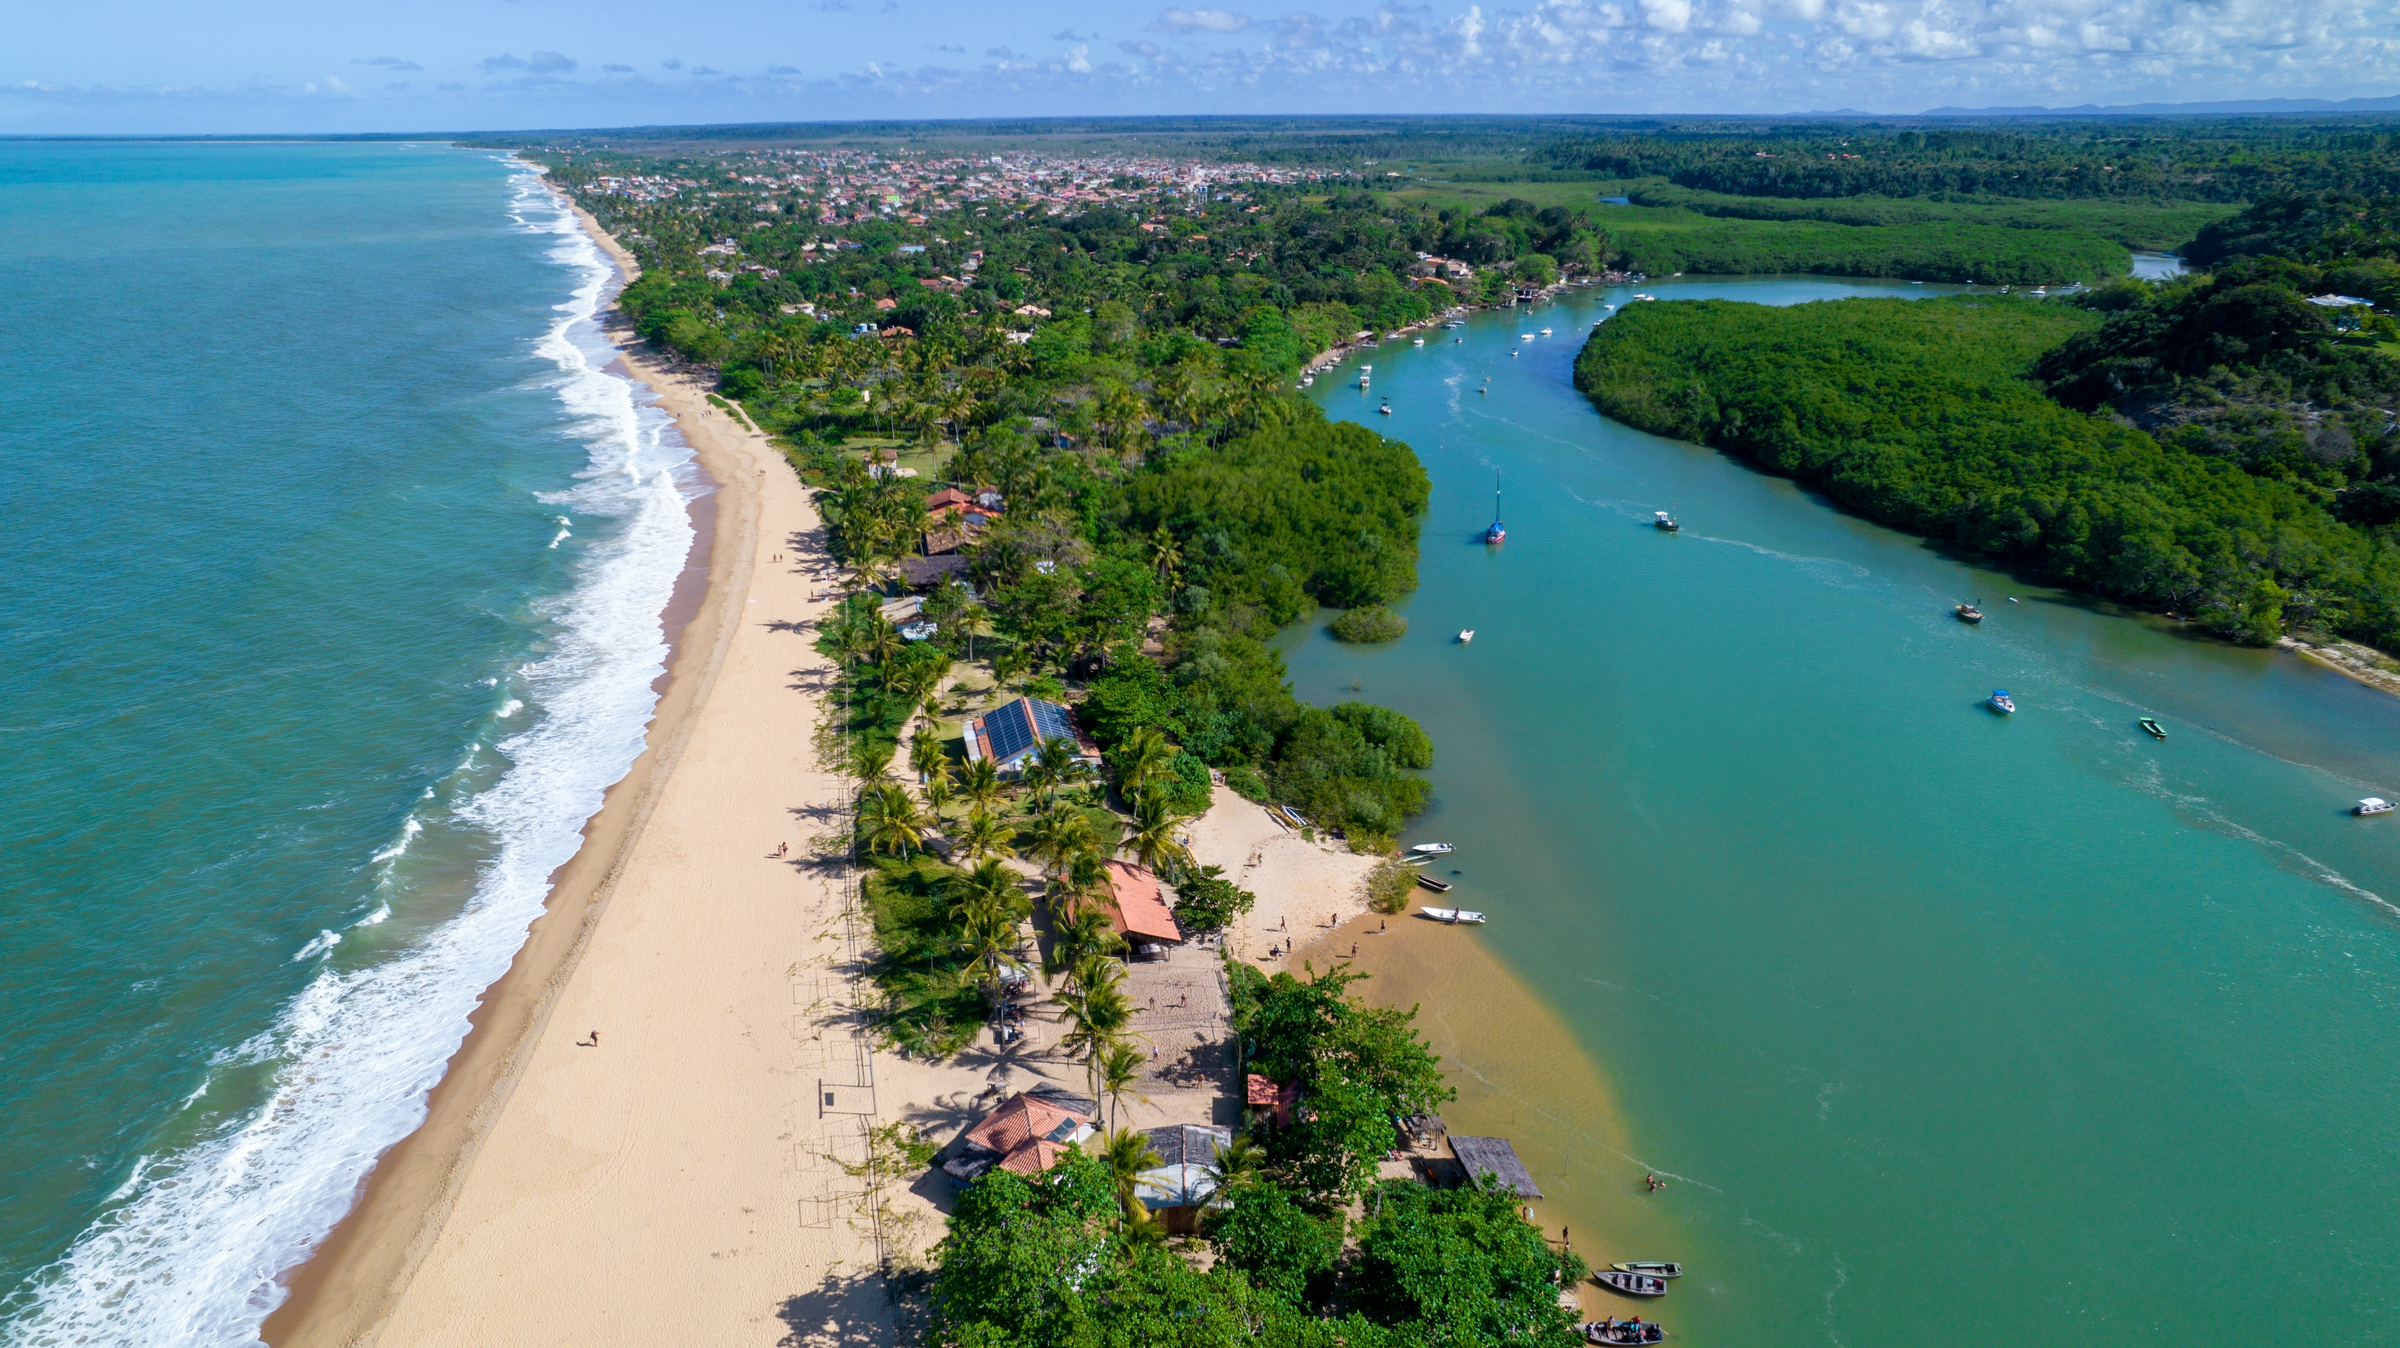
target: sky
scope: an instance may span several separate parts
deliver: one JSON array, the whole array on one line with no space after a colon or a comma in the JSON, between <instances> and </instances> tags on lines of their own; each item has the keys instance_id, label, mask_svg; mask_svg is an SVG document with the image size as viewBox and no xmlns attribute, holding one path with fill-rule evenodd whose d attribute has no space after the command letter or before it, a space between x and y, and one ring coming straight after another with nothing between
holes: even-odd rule
<instances>
[{"instance_id":1,"label":"sky","mask_svg":"<svg viewBox=\"0 0 2400 1348\"><path fill-rule=\"evenodd\" d=\"M410 4L181 0L19 0L0 54L0 134L198 134L453 131L774 121L1184 113L1784 113L1842 109L1907 114L1941 106L2058 106L2260 98L2349 98L2400 95L2400 0L1537 0L1533 3L1313 4L1297 9L926 0L689 0L668 6L613 0L415 0Z\"/></svg>"}]
</instances>

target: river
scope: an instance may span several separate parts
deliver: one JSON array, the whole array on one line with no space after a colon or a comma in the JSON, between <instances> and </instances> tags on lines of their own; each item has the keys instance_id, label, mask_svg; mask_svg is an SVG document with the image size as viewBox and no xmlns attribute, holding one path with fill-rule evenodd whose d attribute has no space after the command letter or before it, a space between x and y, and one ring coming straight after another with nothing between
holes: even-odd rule
<instances>
[{"instance_id":1,"label":"river","mask_svg":"<svg viewBox=\"0 0 2400 1348\"><path fill-rule=\"evenodd\" d=\"M1682 1258L1692 1270L1663 1302L1639 1304L1690 1343L1912 1348L2033 1334L2078 1343L2184 1344L2251 1334L2351 1345L2400 1337L2400 1123L2389 1098L2400 1063L2400 818L2351 818L2354 798L2400 794L2400 702L2288 655L2229 648L1844 515L1795 484L1601 418L1571 386L1574 355L1622 286L1372 351L1373 390L1357 391L1355 360L1311 390L1322 406L1413 444L1435 483L1408 637L1385 648L1342 647L1311 627L1286 641L1296 690L1314 702L1362 695L1415 715L1437 742L1436 801L1409 838L1455 841L1456 900L1492 915L1477 939L1542 999L1608 1077L1626 1142L1601 1148L1576 1120L1525 1111L1519 1143L1561 1161L1536 1170L1558 1216L1652 1204L1643 1232L1677 1249L1583 1249L1588 1258ZM1943 288L1779 277L1648 282L1662 300L1715 297L1770 303ZM1497 476L1509 537L1484 546ZM2022 709L2005 719L1981 703L1998 686ZM1979 628L1953 620L1962 599L1991 614ZM1652 511L1673 508L1681 533L1650 529Z\"/></svg>"}]
</instances>

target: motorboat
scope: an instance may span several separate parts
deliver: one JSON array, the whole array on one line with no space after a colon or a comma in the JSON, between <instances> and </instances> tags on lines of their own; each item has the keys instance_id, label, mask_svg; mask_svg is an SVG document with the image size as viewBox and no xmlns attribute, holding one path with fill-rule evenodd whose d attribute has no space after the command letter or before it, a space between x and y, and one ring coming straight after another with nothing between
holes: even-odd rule
<instances>
[{"instance_id":1,"label":"motorboat","mask_svg":"<svg viewBox=\"0 0 2400 1348\"><path fill-rule=\"evenodd\" d=\"M1388 399L1384 399L1378 410L1379 414L1387 416L1392 415L1392 410L1390 405Z\"/></svg>"},{"instance_id":2,"label":"motorboat","mask_svg":"<svg viewBox=\"0 0 2400 1348\"><path fill-rule=\"evenodd\" d=\"M1432 920L1453 925L1463 924L1478 925L1487 921L1482 912L1447 908L1426 907L1419 910L1420 914Z\"/></svg>"},{"instance_id":3,"label":"motorboat","mask_svg":"<svg viewBox=\"0 0 2400 1348\"><path fill-rule=\"evenodd\" d=\"M1666 511L1656 511L1654 515L1653 526L1658 530L1671 533L1679 531L1680 524L1671 513Z\"/></svg>"},{"instance_id":4,"label":"motorboat","mask_svg":"<svg viewBox=\"0 0 2400 1348\"><path fill-rule=\"evenodd\" d=\"M1641 1274L1656 1277L1673 1279L1683 1274L1679 1263L1668 1261L1627 1261L1609 1265L1616 1271Z\"/></svg>"},{"instance_id":5,"label":"motorboat","mask_svg":"<svg viewBox=\"0 0 2400 1348\"><path fill-rule=\"evenodd\" d=\"M2363 816L2375 815L2392 811L2395 807L2392 803L2378 797L2369 797L2359 800L2351 811L2354 815Z\"/></svg>"},{"instance_id":6,"label":"motorboat","mask_svg":"<svg viewBox=\"0 0 2400 1348\"><path fill-rule=\"evenodd\" d=\"M1667 1281L1660 1277L1611 1269L1597 1272L1592 1275L1594 1281L1628 1295L1651 1297L1664 1296L1668 1289Z\"/></svg>"},{"instance_id":7,"label":"motorboat","mask_svg":"<svg viewBox=\"0 0 2400 1348\"><path fill-rule=\"evenodd\" d=\"M1655 1323L1641 1321L1637 1319L1621 1322L1612 1320L1585 1323L1581 1328L1587 1343L1609 1345L1638 1345L1660 1343L1670 1337L1667 1331Z\"/></svg>"},{"instance_id":8,"label":"motorboat","mask_svg":"<svg viewBox=\"0 0 2400 1348\"><path fill-rule=\"evenodd\" d=\"M2150 717L2143 717L2138 720L2139 726L2156 739L2163 740L2167 738L2167 733L2158 721Z\"/></svg>"},{"instance_id":9,"label":"motorboat","mask_svg":"<svg viewBox=\"0 0 2400 1348\"><path fill-rule=\"evenodd\" d=\"M1413 347L1421 347L1425 345L1425 339L1421 337L1413 339Z\"/></svg>"},{"instance_id":10,"label":"motorboat","mask_svg":"<svg viewBox=\"0 0 2400 1348\"><path fill-rule=\"evenodd\" d=\"M1412 853L1423 856L1435 856L1449 854L1455 850L1454 845L1446 843L1424 843L1415 845L1409 849Z\"/></svg>"},{"instance_id":11,"label":"motorboat","mask_svg":"<svg viewBox=\"0 0 2400 1348\"><path fill-rule=\"evenodd\" d=\"M1371 380L1370 374L1366 371L1363 368L1358 379L1357 387L1364 389L1370 386Z\"/></svg>"},{"instance_id":12,"label":"motorboat","mask_svg":"<svg viewBox=\"0 0 2400 1348\"><path fill-rule=\"evenodd\" d=\"M1539 334L1544 337L1548 337L1553 335L1553 329L1549 327L1545 327L1539 330Z\"/></svg>"},{"instance_id":13,"label":"motorboat","mask_svg":"<svg viewBox=\"0 0 2400 1348\"><path fill-rule=\"evenodd\" d=\"M2003 714L2013 714L2017 707L2006 691L1995 689L1987 700L1987 705L1997 712Z\"/></svg>"},{"instance_id":14,"label":"motorboat","mask_svg":"<svg viewBox=\"0 0 2400 1348\"><path fill-rule=\"evenodd\" d=\"M1954 614L1960 621L1970 624L1978 624L1984 619L1984 614L1972 604L1963 603L1954 606Z\"/></svg>"},{"instance_id":15,"label":"motorboat","mask_svg":"<svg viewBox=\"0 0 2400 1348\"><path fill-rule=\"evenodd\" d=\"M1531 333L1524 333L1520 335L1520 342L1530 343L1535 339L1535 334Z\"/></svg>"},{"instance_id":16,"label":"motorboat","mask_svg":"<svg viewBox=\"0 0 2400 1348\"><path fill-rule=\"evenodd\" d=\"M1454 887L1451 883L1425 874L1419 874L1417 878L1418 884L1425 889L1438 893L1447 893Z\"/></svg>"},{"instance_id":17,"label":"motorboat","mask_svg":"<svg viewBox=\"0 0 2400 1348\"><path fill-rule=\"evenodd\" d=\"M1471 643L1475 635L1474 629L1462 629L1458 635L1457 640L1460 645Z\"/></svg>"}]
</instances>

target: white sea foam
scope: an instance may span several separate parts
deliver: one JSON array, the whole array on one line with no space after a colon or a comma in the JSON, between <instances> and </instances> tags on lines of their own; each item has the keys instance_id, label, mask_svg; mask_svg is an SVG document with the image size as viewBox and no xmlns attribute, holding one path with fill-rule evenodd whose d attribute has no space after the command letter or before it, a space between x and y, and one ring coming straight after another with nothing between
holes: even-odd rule
<instances>
[{"instance_id":1,"label":"white sea foam","mask_svg":"<svg viewBox=\"0 0 2400 1348\"><path fill-rule=\"evenodd\" d=\"M513 766L458 813L494 845L473 896L457 917L411 945L354 968L331 956L268 1031L213 1057L211 1064L278 1063L272 1099L197 1146L138 1165L118 1203L9 1305L0 1343L25 1348L91 1343L196 1348L257 1344L261 1320L285 1295L276 1278L300 1261L347 1211L375 1158L423 1121L426 1096L464 1036L481 992L505 971L546 897L548 876L576 850L582 825L639 752L667 651L659 619L692 540L685 502L694 489L688 450L628 382L601 372L610 354L591 322L612 272L597 249L529 170L513 179L519 227L554 239L549 257L576 277L576 289L534 351L556 369L547 380L589 455L577 486L547 503L620 523L576 562L574 588L547 604L550 638L544 654L512 675L539 714L498 746ZM378 861L394 862L420 827L415 820ZM379 882L406 907L406 876Z\"/></svg>"},{"instance_id":2,"label":"white sea foam","mask_svg":"<svg viewBox=\"0 0 2400 1348\"><path fill-rule=\"evenodd\" d=\"M324 929L292 956L292 962L299 962L316 955L327 953L340 944L342 938L340 934L330 929Z\"/></svg>"},{"instance_id":3,"label":"white sea foam","mask_svg":"<svg viewBox=\"0 0 2400 1348\"><path fill-rule=\"evenodd\" d=\"M404 822L400 837L386 848L374 854L370 859L370 863L384 863L393 861L405 854L410 844L423 830L423 822L412 814ZM427 797L431 794L429 789Z\"/></svg>"}]
</instances>

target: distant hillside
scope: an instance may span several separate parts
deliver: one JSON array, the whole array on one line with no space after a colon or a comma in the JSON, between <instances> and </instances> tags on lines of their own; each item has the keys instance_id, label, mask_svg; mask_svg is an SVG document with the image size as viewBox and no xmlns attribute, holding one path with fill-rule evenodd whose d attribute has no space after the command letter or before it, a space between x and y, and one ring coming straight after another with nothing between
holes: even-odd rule
<instances>
[{"instance_id":1,"label":"distant hillside","mask_svg":"<svg viewBox=\"0 0 2400 1348\"><path fill-rule=\"evenodd\" d=\"M2376 112L2400 110L2400 96L2332 100L2319 98L2234 100L2169 104L2155 103L2104 106L2089 104L2058 108L2038 106L2008 106L1979 108L1941 107L1919 114L1928 117L2097 117L2157 115L2174 116L2308 114L2332 112Z\"/></svg>"}]
</instances>

